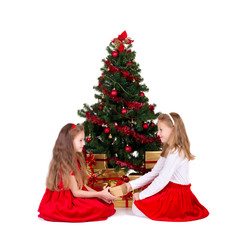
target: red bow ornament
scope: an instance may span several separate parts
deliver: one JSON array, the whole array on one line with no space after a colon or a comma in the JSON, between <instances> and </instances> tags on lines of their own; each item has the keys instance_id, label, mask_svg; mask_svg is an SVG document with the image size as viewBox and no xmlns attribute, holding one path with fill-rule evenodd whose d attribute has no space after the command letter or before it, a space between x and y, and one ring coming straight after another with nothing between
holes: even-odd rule
<instances>
[{"instance_id":1,"label":"red bow ornament","mask_svg":"<svg viewBox=\"0 0 240 240\"><path fill-rule=\"evenodd\" d=\"M134 41L132 40L131 39L127 37L127 34L125 30L122 34L118 35L118 38L114 38L112 41L115 45L115 49L117 49L120 51L118 52L123 52L124 50L124 44L130 44Z\"/></svg>"}]
</instances>

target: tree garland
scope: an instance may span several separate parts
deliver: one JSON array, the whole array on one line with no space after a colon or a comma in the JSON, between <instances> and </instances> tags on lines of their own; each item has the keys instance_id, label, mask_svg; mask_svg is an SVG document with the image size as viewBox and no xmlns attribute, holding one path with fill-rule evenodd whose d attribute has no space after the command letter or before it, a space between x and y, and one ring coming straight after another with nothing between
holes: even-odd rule
<instances>
[{"instance_id":1,"label":"tree garland","mask_svg":"<svg viewBox=\"0 0 240 240\"><path fill-rule=\"evenodd\" d=\"M145 103L141 103L128 101L120 97L113 96L112 97L111 92L110 92L102 87L102 84L103 83L99 82L99 87L104 94L108 96L113 100L118 103L122 101L124 102L126 106L130 109L138 110L141 109L144 104Z\"/></svg>"},{"instance_id":2,"label":"tree garland","mask_svg":"<svg viewBox=\"0 0 240 240\"><path fill-rule=\"evenodd\" d=\"M124 78L125 78L129 81L133 82L136 81L140 81L140 78L135 77L131 75L128 71L119 69L118 67L112 66L110 60L106 60L105 63L108 67L108 70L113 73L120 72L123 74Z\"/></svg>"},{"instance_id":3,"label":"tree garland","mask_svg":"<svg viewBox=\"0 0 240 240\"><path fill-rule=\"evenodd\" d=\"M136 140L142 143L147 144L151 143L157 141L155 140L161 141L159 137L160 136L158 136L152 138L148 138L143 135L137 133L133 130L127 126L122 126L124 127L117 125L114 126L118 132L122 132L126 135L129 136L129 135L133 136ZM90 112L86 112L86 117L88 121L90 120L94 123L101 126L102 125L107 125L109 128L110 124L107 123L100 119L96 116L91 114Z\"/></svg>"}]
</instances>

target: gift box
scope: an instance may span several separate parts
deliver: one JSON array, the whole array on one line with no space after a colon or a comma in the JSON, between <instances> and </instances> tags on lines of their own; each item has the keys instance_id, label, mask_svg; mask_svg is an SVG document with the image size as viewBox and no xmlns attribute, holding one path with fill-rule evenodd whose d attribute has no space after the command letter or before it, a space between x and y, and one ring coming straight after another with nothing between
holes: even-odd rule
<instances>
[{"instance_id":1,"label":"gift box","mask_svg":"<svg viewBox=\"0 0 240 240\"><path fill-rule=\"evenodd\" d=\"M93 154L93 155L95 159L95 164L94 164L91 166L95 169L107 169L108 165L107 155L105 154ZM89 155L90 154L86 155L89 156Z\"/></svg>"},{"instance_id":2,"label":"gift box","mask_svg":"<svg viewBox=\"0 0 240 240\"><path fill-rule=\"evenodd\" d=\"M138 189L133 190L135 191L130 192L125 195L118 197L114 202L114 207L119 208L132 207L133 200L132 199L132 195L137 192L141 192L142 190L142 188ZM126 177L124 177L129 179L125 179L131 181L136 179L144 175L137 174L133 174ZM114 186L120 182L121 180L119 181L113 181L112 184ZM121 185L119 185L119 187L123 185L125 185L123 184Z\"/></svg>"},{"instance_id":3,"label":"gift box","mask_svg":"<svg viewBox=\"0 0 240 240\"><path fill-rule=\"evenodd\" d=\"M161 152L163 151L146 151L145 154L145 168L148 169L152 169L156 163L159 159L161 155Z\"/></svg>"},{"instance_id":4,"label":"gift box","mask_svg":"<svg viewBox=\"0 0 240 240\"><path fill-rule=\"evenodd\" d=\"M114 196L118 197L126 195L128 193L127 191L127 187L125 183L118 186L112 187L110 189L110 193Z\"/></svg>"},{"instance_id":5,"label":"gift box","mask_svg":"<svg viewBox=\"0 0 240 240\"><path fill-rule=\"evenodd\" d=\"M122 177L125 176L125 173L123 169L121 169L117 172L115 172L113 168L111 168L113 169L110 168L102 170L100 175L98 176L104 178L108 178L109 180L113 179L111 180L118 180Z\"/></svg>"},{"instance_id":6,"label":"gift box","mask_svg":"<svg viewBox=\"0 0 240 240\"><path fill-rule=\"evenodd\" d=\"M89 175L91 176L89 180L89 184L88 185L93 188L97 185L95 184L107 184L107 186L114 187L116 186L116 182L122 179L125 174L124 170L121 169L119 172L115 172L114 169L92 169L93 172L91 173L90 169L89 171Z\"/></svg>"},{"instance_id":7,"label":"gift box","mask_svg":"<svg viewBox=\"0 0 240 240\"><path fill-rule=\"evenodd\" d=\"M128 175L129 181L135 180L144 175L134 174L133 175L129 175L129 177Z\"/></svg>"},{"instance_id":8,"label":"gift box","mask_svg":"<svg viewBox=\"0 0 240 240\"><path fill-rule=\"evenodd\" d=\"M120 197L118 198L114 201L114 207L117 208L126 208L130 207L131 209L133 201L132 199L123 199Z\"/></svg>"},{"instance_id":9,"label":"gift box","mask_svg":"<svg viewBox=\"0 0 240 240\"><path fill-rule=\"evenodd\" d=\"M93 180L89 186L98 191L100 191L109 186L117 192L115 195L119 196L114 202L114 207L119 208L132 207L132 193L133 193L141 191L141 189L134 190L133 192L126 193L122 185L126 185L123 183L129 181L134 180L142 176L143 175L137 174L130 175L125 177L125 173L123 169L117 172L114 171L114 169L106 168L108 169L93 169L94 173L93 171L94 176L92 180Z\"/></svg>"},{"instance_id":10,"label":"gift box","mask_svg":"<svg viewBox=\"0 0 240 240\"><path fill-rule=\"evenodd\" d=\"M134 175L130 175L128 176L129 180L130 181L135 180L144 175L135 174ZM142 191L142 188L138 189L133 190L133 193L140 192Z\"/></svg>"}]
</instances>

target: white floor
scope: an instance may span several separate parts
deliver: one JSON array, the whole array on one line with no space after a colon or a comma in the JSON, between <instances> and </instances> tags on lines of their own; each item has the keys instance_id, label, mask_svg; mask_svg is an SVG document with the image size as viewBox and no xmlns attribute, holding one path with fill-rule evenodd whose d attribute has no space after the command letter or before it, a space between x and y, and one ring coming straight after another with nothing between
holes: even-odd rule
<instances>
[{"instance_id":1,"label":"white floor","mask_svg":"<svg viewBox=\"0 0 240 240\"><path fill-rule=\"evenodd\" d=\"M130 208L116 208L117 212L105 221L81 223L69 223L51 222L45 221L37 217L36 213L29 218L23 215L22 219L18 219L14 218L11 223L6 225L8 227L2 229L1 234L8 236L0 239L15 239L18 237L19 239L50 240L54 239L58 240L67 239L94 239L98 240L117 239L125 240L130 239L146 239L156 237L156 239L173 239L196 240L225 238L232 239L239 239L240 234L236 226L239 226L239 222L229 219L219 217L214 212L208 217L198 221L178 223L170 222L159 222L141 217L136 217L132 212Z\"/></svg>"}]
</instances>

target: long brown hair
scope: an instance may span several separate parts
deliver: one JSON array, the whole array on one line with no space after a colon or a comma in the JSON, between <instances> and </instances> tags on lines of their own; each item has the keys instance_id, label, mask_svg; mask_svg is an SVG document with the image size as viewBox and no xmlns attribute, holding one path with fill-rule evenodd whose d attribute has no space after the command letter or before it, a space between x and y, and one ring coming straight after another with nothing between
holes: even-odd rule
<instances>
[{"instance_id":1,"label":"long brown hair","mask_svg":"<svg viewBox=\"0 0 240 240\"><path fill-rule=\"evenodd\" d=\"M191 154L190 149L190 144L186 131L185 126L180 115L174 112L171 112L170 114L174 121L174 125L168 114L160 114L158 117L158 122L163 120L165 124L169 127L173 128L173 130L170 136L169 143L165 143L163 146L163 150L162 151L161 156L166 157L169 152L170 151L174 149L178 150L179 154L183 153L184 154L184 158L188 158L186 159L191 160L195 159L195 156Z\"/></svg>"},{"instance_id":2,"label":"long brown hair","mask_svg":"<svg viewBox=\"0 0 240 240\"><path fill-rule=\"evenodd\" d=\"M53 155L52 159L50 163L49 172L47 177L46 184L47 188L53 191L58 191L63 190L58 186L62 180L63 185L63 189L69 189L69 177L73 172L77 182L80 189L82 188L83 184L86 184L88 179L88 175L84 157L83 153L75 152L73 145L73 140L78 133L84 132L84 128L82 125L78 125L72 129L71 129L74 124L69 123L62 128L55 143L53 150ZM78 158L80 165L80 171L77 163Z\"/></svg>"}]
</instances>

